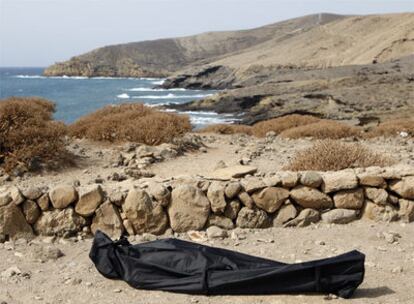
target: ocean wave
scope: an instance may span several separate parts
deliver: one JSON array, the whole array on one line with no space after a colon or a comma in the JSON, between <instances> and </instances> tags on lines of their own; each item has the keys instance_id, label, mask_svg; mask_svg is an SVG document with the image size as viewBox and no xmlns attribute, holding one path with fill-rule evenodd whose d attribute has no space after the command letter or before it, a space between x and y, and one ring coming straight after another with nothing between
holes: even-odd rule
<instances>
[{"instance_id":1,"label":"ocean wave","mask_svg":"<svg viewBox=\"0 0 414 304\"><path fill-rule=\"evenodd\" d=\"M123 94L117 95L117 98L125 99L129 99L130 97L128 94L124 93Z\"/></svg>"},{"instance_id":2,"label":"ocean wave","mask_svg":"<svg viewBox=\"0 0 414 304\"><path fill-rule=\"evenodd\" d=\"M176 105L180 103L174 102L163 102L161 103L144 103L145 106L152 107L166 106L171 105Z\"/></svg>"},{"instance_id":3,"label":"ocean wave","mask_svg":"<svg viewBox=\"0 0 414 304\"><path fill-rule=\"evenodd\" d=\"M152 83L156 85L161 84L165 81L165 79L153 78L128 77L113 77L99 76L95 77L79 76L69 76L65 75L61 76L53 76L33 75L15 75L14 78L18 78L37 79L71 79L80 80L85 79L106 80L119 80L126 79L141 80L145 80L152 81Z\"/></svg>"},{"instance_id":4,"label":"ocean wave","mask_svg":"<svg viewBox=\"0 0 414 304\"><path fill-rule=\"evenodd\" d=\"M182 88L165 89L161 88L154 88L156 89L151 88L139 87L137 88L133 88L126 90L128 91L151 92L155 92L172 91L187 91L186 89Z\"/></svg>"},{"instance_id":5,"label":"ocean wave","mask_svg":"<svg viewBox=\"0 0 414 304\"><path fill-rule=\"evenodd\" d=\"M162 85L164 83L165 79L161 79L163 80L158 80L150 82L154 85Z\"/></svg>"},{"instance_id":6,"label":"ocean wave","mask_svg":"<svg viewBox=\"0 0 414 304\"><path fill-rule=\"evenodd\" d=\"M176 95L174 94L170 93L167 95L149 95L137 96L133 96L133 98L138 99L171 99L190 98L202 98L214 95L212 94L206 94L188 95Z\"/></svg>"},{"instance_id":7,"label":"ocean wave","mask_svg":"<svg viewBox=\"0 0 414 304\"><path fill-rule=\"evenodd\" d=\"M190 116L190 119L191 123L200 125L217 124L222 123L226 123L231 124L232 122L232 120L224 119L221 117L210 117L194 116Z\"/></svg>"}]
</instances>

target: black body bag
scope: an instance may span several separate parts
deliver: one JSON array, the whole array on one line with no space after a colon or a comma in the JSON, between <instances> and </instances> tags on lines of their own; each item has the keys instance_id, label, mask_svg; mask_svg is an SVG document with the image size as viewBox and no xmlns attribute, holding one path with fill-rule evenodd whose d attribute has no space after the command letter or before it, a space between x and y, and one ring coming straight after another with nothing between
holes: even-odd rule
<instances>
[{"instance_id":1,"label":"black body bag","mask_svg":"<svg viewBox=\"0 0 414 304\"><path fill-rule=\"evenodd\" d=\"M172 238L153 241L135 245L131 245L125 238L114 242L102 232L98 231L95 236L89 256L100 273L107 278L124 280L133 287L138 289L159 290L193 294L220 295L252 295L290 293L332 293L344 298L350 298L357 287L362 283L364 276L364 254L357 251L352 251L335 257L296 264L287 264L267 259L252 256L232 251L203 245Z\"/></svg>"}]
</instances>

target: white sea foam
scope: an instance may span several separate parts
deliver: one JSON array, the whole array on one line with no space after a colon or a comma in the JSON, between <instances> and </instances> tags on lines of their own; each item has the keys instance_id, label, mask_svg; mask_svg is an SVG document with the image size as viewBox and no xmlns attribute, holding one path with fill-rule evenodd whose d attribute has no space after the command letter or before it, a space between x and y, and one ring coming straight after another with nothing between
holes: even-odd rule
<instances>
[{"instance_id":1,"label":"white sea foam","mask_svg":"<svg viewBox=\"0 0 414 304\"><path fill-rule=\"evenodd\" d=\"M127 77L113 77L99 76L95 77L77 76L69 76L65 75L61 76L54 76L32 75L15 75L14 78L18 78L39 79L85 79L106 80L115 80L124 79L143 80L152 81L154 85L162 84L165 80L166 79L153 78L149 78Z\"/></svg>"},{"instance_id":2,"label":"white sea foam","mask_svg":"<svg viewBox=\"0 0 414 304\"><path fill-rule=\"evenodd\" d=\"M188 95L176 95L172 93L167 94L169 95L149 95L137 96L133 96L133 98L138 99L178 99L185 98L183 99L190 98L202 98L214 95L212 94L206 94Z\"/></svg>"},{"instance_id":3,"label":"white sea foam","mask_svg":"<svg viewBox=\"0 0 414 304\"><path fill-rule=\"evenodd\" d=\"M133 88L126 90L129 91L134 91L151 92L155 92L172 91L187 91L186 89L182 88L165 89L161 88L157 88L153 89L154 88L136 87L138 88Z\"/></svg>"},{"instance_id":4,"label":"white sea foam","mask_svg":"<svg viewBox=\"0 0 414 304\"><path fill-rule=\"evenodd\" d=\"M124 93L123 94L117 95L117 97L123 99L127 99L131 97L127 94L125 93Z\"/></svg>"},{"instance_id":5,"label":"white sea foam","mask_svg":"<svg viewBox=\"0 0 414 304\"><path fill-rule=\"evenodd\" d=\"M160 80L152 81L152 84L155 85L162 85L164 83L165 79Z\"/></svg>"}]
</instances>

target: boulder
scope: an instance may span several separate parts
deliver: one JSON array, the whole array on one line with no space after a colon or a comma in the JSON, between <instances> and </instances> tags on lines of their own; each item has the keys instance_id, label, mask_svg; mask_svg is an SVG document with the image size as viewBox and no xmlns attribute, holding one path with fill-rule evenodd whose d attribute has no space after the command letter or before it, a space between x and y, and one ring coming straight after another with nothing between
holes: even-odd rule
<instances>
[{"instance_id":1,"label":"boulder","mask_svg":"<svg viewBox=\"0 0 414 304\"><path fill-rule=\"evenodd\" d=\"M49 193L49 197L54 208L59 209L64 209L76 201L77 197L77 193L76 189L72 186L66 186L62 185L64 186L58 186L52 189Z\"/></svg>"},{"instance_id":2,"label":"boulder","mask_svg":"<svg viewBox=\"0 0 414 304\"><path fill-rule=\"evenodd\" d=\"M208 239L222 239L227 237L228 236L227 231L220 228L220 227L215 226L211 226L207 228L206 232Z\"/></svg>"},{"instance_id":3,"label":"boulder","mask_svg":"<svg viewBox=\"0 0 414 304\"><path fill-rule=\"evenodd\" d=\"M244 228L265 228L269 226L270 219L265 211L255 208L256 209L252 209L245 207L243 207L238 214L238 215L236 223L237 227Z\"/></svg>"},{"instance_id":4,"label":"boulder","mask_svg":"<svg viewBox=\"0 0 414 304\"><path fill-rule=\"evenodd\" d=\"M213 182L212 182L208 189L207 193L207 197L210 202L212 212L216 214L223 214L226 206L226 203L224 191L224 185L219 182L215 181Z\"/></svg>"},{"instance_id":5,"label":"boulder","mask_svg":"<svg viewBox=\"0 0 414 304\"><path fill-rule=\"evenodd\" d=\"M210 205L209 201L203 192L198 188L188 185L183 185L174 189L172 192L171 202L168 208L168 212L171 228L176 232L186 232L190 230L201 230L205 225L210 213Z\"/></svg>"},{"instance_id":6,"label":"boulder","mask_svg":"<svg viewBox=\"0 0 414 304\"><path fill-rule=\"evenodd\" d=\"M358 185L358 180L353 170L346 170L342 171L325 173L323 176L322 190L326 193L336 192L337 191L347 189L355 189Z\"/></svg>"},{"instance_id":7,"label":"boulder","mask_svg":"<svg viewBox=\"0 0 414 304\"><path fill-rule=\"evenodd\" d=\"M255 208L254 207L254 202L250 195L246 192L243 191L238 194L238 197L242 204L247 207L251 209Z\"/></svg>"},{"instance_id":8,"label":"boulder","mask_svg":"<svg viewBox=\"0 0 414 304\"><path fill-rule=\"evenodd\" d=\"M345 209L333 209L321 215L322 221L328 223L341 224L345 224L350 222L356 220L358 216L358 212L357 210Z\"/></svg>"},{"instance_id":9,"label":"boulder","mask_svg":"<svg viewBox=\"0 0 414 304\"><path fill-rule=\"evenodd\" d=\"M272 213L278 210L283 203L284 203L289 196L289 191L283 188L277 187L267 187L260 191L253 194L252 197L253 200L258 207L264 210L269 213Z\"/></svg>"},{"instance_id":10,"label":"boulder","mask_svg":"<svg viewBox=\"0 0 414 304\"><path fill-rule=\"evenodd\" d=\"M234 224L233 224L232 220L224 216L216 215L212 214L209 218L207 224L208 227L212 226L216 226L221 228L229 230L234 228Z\"/></svg>"},{"instance_id":11,"label":"boulder","mask_svg":"<svg viewBox=\"0 0 414 304\"><path fill-rule=\"evenodd\" d=\"M85 217L93 215L95 211L99 206L103 202L104 196L102 189L100 185L94 185L87 188L82 191L79 196L79 199L76 205L75 210L77 213Z\"/></svg>"},{"instance_id":12,"label":"boulder","mask_svg":"<svg viewBox=\"0 0 414 304\"><path fill-rule=\"evenodd\" d=\"M300 182L302 185L314 188L318 188L322 183L323 181L322 177L318 172L312 171L307 171L302 174L301 173Z\"/></svg>"},{"instance_id":13,"label":"boulder","mask_svg":"<svg viewBox=\"0 0 414 304\"><path fill-rule=\"evenodd\" d=\"M281 179L279 176L275 175L274 176L270 176L266 177L263 178L263 181L266 185L268 187L280 186L282 184Z\"/></svg>"},{"instance_id":14,"label":"boulder","mask_svg":"<svg viewBox=\"0 0 414 304\"><path fill-rule=\"evenodd\" d=\"M0 207L5 206L9 204L13 201L12 198L8 192L5 192L0 194Z\"/></svg>"},{"instance_id":15,"label":"boulder","mask_svg":"<svg viewBox=\"0 0 414 304\"><path fill-rule=\"evenodd\" d=\"M167 207L170 201L171 193L164 185L157 183L153 182L148 185L147 191L150 196L158 202L164 207Z\"/></svg>"},{"instance_id":16,"label":"boulder","mask_svg":"<svg viewBox=\"0 0 414 304\"><path fill-rule=\"evenodd\" d=\"M345 209L360 209L363 207L364 201L364 190L361 188L355 188L357 189L344 190L338 191L333 197L334 203L336 208Z\"/></svg>"},{"instance_id":17,"label":"boulder","mask_svg":"<svg viewBox=\"0 0 414 304\"><path fill-rule=\"evenodd\" d=\"M227 185L225 188L225 196L230 199L232 199L237 196L237 195L242 189L242 187L240 183L238 182L232 182L228 184Z\"/></svg>"},{"instance_id":18,"label":"boulder","mask_svg":"<svg viewBox=\"0 0 414 304\"><path fill-rule=\"evenodd\" d=\"M262 189L266 187L266 185L262 179L261 178L251 177L249 178L243 179L241 183L245 191L250 194L251 193L255 192Z\"/></svg>"},{"instance_id":19,"label":"boulder","mask_svg":"<svg viewBox=\"0 0 414 304\"><path fill-rule=\"evenodd\" d=\"M290 195L291 197L296 203L305 208L318 209L327 209L333 207L333 203L331 198L327 194L323 193L316 189L305 186L300 185L291 190Z\"/></svg>"},{"instance_id":20,"label":"boulder","mask_svg":"<svg viewBox=\"0 0 414 304\"><path fill-rule=\"evenodd\" d=\"M41 210L44 211L48 210L49 208L49 204L50 202L48 193L44 193L39 199L38 197L37 203Z\"/></svg>"},{"instance_id":21,"label":"boulder","mask_svg":"<svg viewBox=\"0 0 414 304\"><path fill-rule=\"evenodd\" d=\"M253 174L257 172L257 168L252 166L248 166L238 165L236 166L221 168L216 170L207 176L205 176L212 179L225 180L229 180L233 178L240 178L244 176L249 174Z\"/></svg>"},{"instance_id":22,"label":"boulder","mask_svg":"<svg viewBox=\"0 0 414 304\"><path fill-rule=\"evenodd\" d=\"M280 176L282 186L286 188L291 188L295 187L298 183L299 179L299 176L297 172L292 172L284 171L279 174L279 178Z\"/></svg>"},{"instance_id":23,"label":"boulder","mask_svg":"<svg viewBox=\"0 0 414 304\"><path fill-rule=\"evenodd\" d=\"M82 217L78 215L74 212L73 208L70 207L65 209L61 210L56 209L51 211L46 211L42 213L40 217L34 225L35 231L40 235L71 236L75 235L78 232L82 231L82 227L86 225L86 220Z\"/></svg>"},{"instance_id":24,"label":"boulder","mask_svg":"<svg viewBox=\"0 0 414 304\"><path fill-rule=\"evenodd\" d=\"M383 205L387 204L389 196L388 192L384 189L379 188L367 187L365 189L365 195L369 200L374 202L374 203Z\"/></svg>"},{"instance_id":25,"label":"boulder","mask_svg":"<svg viewBox=\"0 0 414 304\"><path fill-rule=\"evenodd\" d=\"M406 177L401 180L394 181L390 183L389 188L403 198L408 199L414 199L414 176L408 176L410 177Z\"/></svg>"},{"instance_id":26,"label":"boulder","mask_svg":"<svg viewBox=\"0 0 414 304\"><path fill-rule=\"evenodd\" d=\"M224 213L224 215L228 218L232 220L236 219L239 211L240 211L241 207L241 203L237 200L233 200L228 203L227 204Z\"/></svg>"},{"instance_id":27,"label":"boulder","mask_svg":"<svg viewBox=\"0 0 414 304\"><path fill-rule=\"evenodd\" d=\"M123 233L124 229L121 218L117 209L111 202L107 201L105 203L101 204L97 210L95 211L95 215L92 221L91 230L94 235L98 229L102 231L112 238L119 239Z\"/></svg>"},{"instance_id":28,"label":"boulder","mask_svg":"<svg viewBox=\"0 0 414 304\"><path fill-rule=\"evenodd\" d=\"M282 205L277 214L274 218L273 221L273 226L276 227L280 227L284 225L287 222L293 219L297 216L297 210L293 204L289 203Z\"/></svg>"},{"instance_id":29,"label":"boulder","mask_svg":"<svg viewBox=\"0 0 414 304\"><path fill-rule=\"evenodd\" d=\"M119 207L121 207L124 202L124 200L125 196L123 192L114 190L116 191L112 191L108 194L108 198L110 202Z\"/></svg>"},{"instance_id":30,"label":"boulder","mask_svg":"<svg viewBox=\"0 0 414 304\"><path fill-rule=\"evenodd\" d=\"M400 199L399 202L400 207L399 212L399 216L404 222L409 223L414 221L414 201L404 199Z\"/></svg>"},{"instance_id":31,"label":"boulder","mask_svg":"<svg viewBox=\"0 0 414 304\"><path fill-rule=\"evenodd\" d=\"M376 175L368 174L364 173L366 174L362 174L358 175L359 183L360 185L373 187L386 188L387 184L385 180L382 176Z\"/></svg>"},{"instance_id":32,"label":"boulder","mask_svg":"<svg viewBox=\"0 0 414 304\"><path fill-rule=\"evenodd\" d=\"M320 219L320 215L319 211L312 209L307 208L302 210L297 217L290 221L285 224L284 227L304 227L308 226L312 223L317 223Z\"/></svg>"},{"instance_id":33,"label":"boulder","mask_svg":"<svg viewBox=\"0 0 414 304\"><path fill-rule=\"evenodd\" d=\"M31 200L26 200L22 205L22 210L27 222L30 224L34 224L37 220L39 217L41 213L40 209L37 204L37 203Z\"/></svg>"},{"instance_id":34,"label":"boulder","mask_svg":"<svg viewBox=\"0 0 414 304\"><path fill-rule=\"evenodd\" d=\"M22 191L23 196L30 200L35 200L39 198L43 193L43 192L40 188L32 186L28 187L30 188L24 189Z\"/></svg>"},{"instance_id":35,"label":"boulder","mask_svg":"<svg viewBox=\"0 0 414 304\"><path fill-rule=\"evenodd\" d=\"M144 190L131 189L128 194L123 205L123 210L127 218L131 223L136 234L149 233L157 235L164 233L168 224L168 218L161 204L153 202L149 195Z\"/></svg>"},{"instance_id":36,"label":"boulder","mask_svg":"<svg viewBox=\"0 0 414 304\"><path fill-rule=\"evenodd\" d=\"M135 235L135 232L133 227L131 223L128 219L124 219L123 221L123 225L126 231L130 236Z\"/></svg>"},{"instance_id":37,"label":"boulder","mask_svg":"<svg viewBox=\"0 0 414 304\"><path fill-rule=\"evenodd\" d=\"M27 223L25 218L23 214L19 208L14 204L8 204L8 205L0 207L0 238L7 239L16 240L20 238L29 239L33 238L33 232L31 226Z\"/></svg>"},{"instance_id":38,"label":"boulder","mask_svg":"<svg viewBox=\"0 0 414 304\"><path fill-rule=\"evenodd\" d=\"M24 198L20 190L15 186L13 186L8 189L8 192L10 195L14 204L17 205L19 205L24 202L25 199Z\"/></svg>"},{"instance_id":39,"label":"boulder","mask_svg":"<svg viewBox=\"0 0 414 304\"><path fill-rule=\"evenodd\" d=\"M379 205L374 203L370 201L366 201L362 216L363 218L372 220L376 221L389 222L393 221L398 220L398 213L394 206L388 204L386 205Z\"/></svg>"}]
</instances>

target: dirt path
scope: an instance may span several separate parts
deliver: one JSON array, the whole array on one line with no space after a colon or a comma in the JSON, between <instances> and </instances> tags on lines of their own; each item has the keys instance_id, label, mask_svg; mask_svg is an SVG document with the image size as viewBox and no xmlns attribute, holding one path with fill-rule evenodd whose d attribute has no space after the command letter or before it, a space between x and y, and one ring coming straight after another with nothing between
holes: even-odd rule
<instances>
[{"instance_id":1,"label":"dirt path","mask_svg":"<svg viewBox=\"0 0 414 304\"><path fill-rule=\"evenodd\" d=\"M86 303L91 304L120 303L154 303L209 303L232 304L273 303L323 303L327 300L325 295L285 295L263 296L219 296L211 297L176 294L164 292L135 290L122 282L105 279L95 269L88 257L91 240L57 242L56 244L47 244L39 238L32 243L0 244L0 273L13 266L18 267L22 274L12 276L0 275L0 303L14 304L21 303ZM303 228L274 228L262 230L246 230L245 239L235 240L231 238L210 241L206 244L230 249L290 263L324 258L355 249L359 250L366 254L366 275L365 280L351 300L333 299L339 303L414 303L414 291L412 284L414 278L414 224L378 224L366 221L359 221L346 225L320 225ZM34 255L33 251L39 251L39 247L46 248L51 246L60 249L65 255L53 261L46 253ZM44 263L34 261L33 257L46 259ZM384 232L388 240L383 237ZM393 238L396 242L390 243Z\"/></svg>"}]
</instances>

